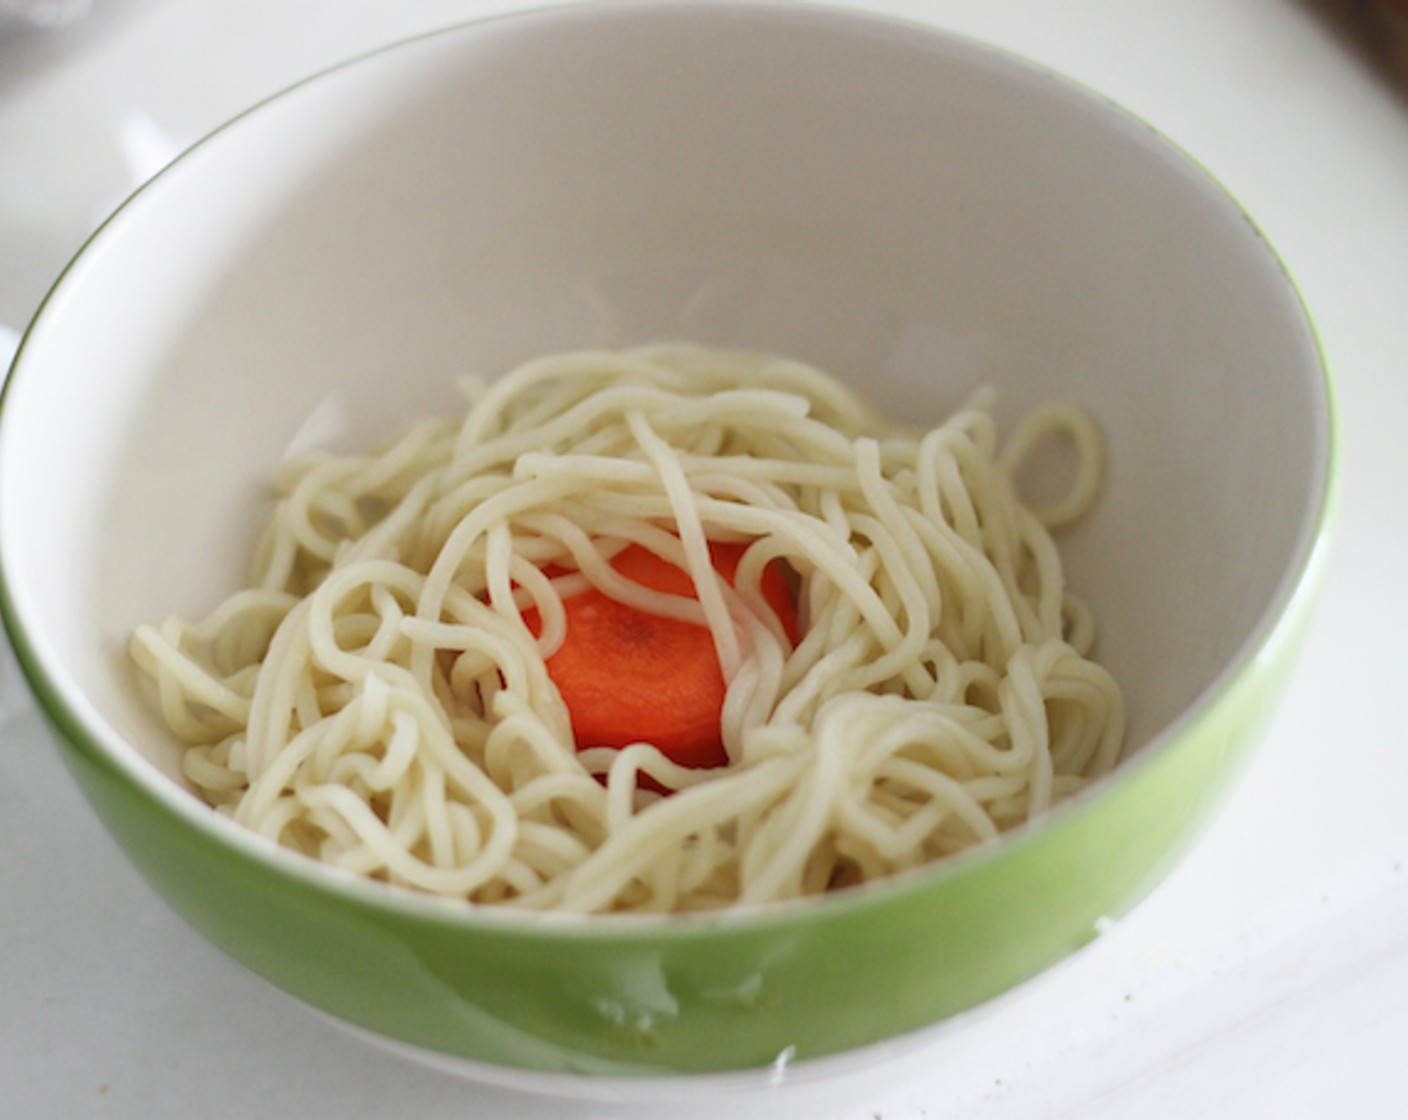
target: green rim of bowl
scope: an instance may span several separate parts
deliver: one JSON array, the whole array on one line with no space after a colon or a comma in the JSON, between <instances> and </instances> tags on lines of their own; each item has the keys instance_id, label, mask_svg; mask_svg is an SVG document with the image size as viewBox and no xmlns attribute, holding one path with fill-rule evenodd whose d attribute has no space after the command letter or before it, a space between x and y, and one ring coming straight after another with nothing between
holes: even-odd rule
<instances>
[{"instance_id":1,"label":"green rim of bowl","mask_svg":"<svg viewBox=\"0 0 1408 1120\"><path fill-rule=\"evenodd\" d=\"M1322 340L1300 290L1273 245L1233 194L1198 161L1135 113L1082 84L1015 53L919 22L848 11L839 7L764 3L737 5L737 11L799 8L864 27L893 26L944 39L1025 73L1053 76L1078 95L1102 102L1125 123L1143 126L1180 162L1200 172L1207 185L1240 213L1278 270L1302 318L1319 372L1316 388L1323 399L1323 447L1313 510L1304 519L1291 564L1256 627L1203 693L1177 719L1162 729L1117 769L1039 819L947 860L827 897L701 915L593 916L529 914L435 898L341 873L283 849L214 814L202 802L160 774L104 724L71 681L49 669L49 659L27 629L2 551L0 555L0 612L23 671L44 713L86 766L121 785L144 802L284 878L365 909L458 929L467 927L573 939L669 942L711 936L721 930L744 932L856 914L919 895L985 867L1070 826L1094 805L1139 782L1147 770L1164 765L1180 744L1197 737L1237 706L1242 686L1254 687L1262 669L1303 627L1323 566L1340 487L1338 409ZM587 6L567 5L494 16L408 37L320 70L256 103L203 137L131 194L80 246L48 291L21 338L0 395L0 435L4 430L12 386L24 375L27 347L79 266L148 188L218 135L305 84L410 43L503 20L552 18ZM670 5L631 1L590 6L591 11L656 9ZM696 2L673 7L704 9L713 5Z\"/></svg>"}]
</instances>

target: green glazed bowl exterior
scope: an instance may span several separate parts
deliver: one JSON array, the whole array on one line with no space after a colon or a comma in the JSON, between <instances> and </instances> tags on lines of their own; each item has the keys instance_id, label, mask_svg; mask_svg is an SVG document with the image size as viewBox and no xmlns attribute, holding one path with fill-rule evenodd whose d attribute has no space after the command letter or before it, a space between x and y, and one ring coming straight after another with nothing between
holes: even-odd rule
<instances>
[{"instance_id":1,"label":"green glazed bowl exterior","mask_svg":"<svg viewBox=\"0 0 1408 1120\"><path fill-rule=\"evenodd\" d=\"M364 86L356 64L298 88L263 133L250 113L139 194L71 265L23 342L0 410L49 418L42 441L9 424L0 451L38 477L64 439L100 475L133 443L142 453L125 498L151 522L87 543L97 555L115 540L134 569L182 548L226 552L227 506L275 456L289 426L329 391L385 400L384 369L413 366L398 394L420 406L457 370L466 337L490 366L609 306L617 315L591 344L640 341L681 327L673 295L724 341L782 349L800 338L854 366L883 340L893 360L876 390L895 408L930 407L953 387L901 365L915 338L976 378L1014 369L1019 404L1066 398L1095 403L1110 426L1111 488L1071 554L1111 647L1145 681L1139 749L1120 769L1035 823L942 864L821 900L707 916L592 918L491 912L345 877L245 834L164 775L122 709L131 697L114 665L129 613L166 608L165 574L116 583L108 644L65 638L90 622L57 570L70 561L62 532L38 546L52 495L16 503L30 480L0 471L10 502L0 564L0 611L70 771L109 831L155 890L202 935L259 975L330 1016L426 1052L512 1071L631 1076L726 1073L823 1058L900 1037L983 1004L1076 952L1143 897L1189 847L1236 778L1286 686L1321 565L1333 485L1332 416L1321 356L1294 290L1253 227L1192 162L1084 90L921 29L801 5L622 4L526 18L522 41L548 76L685 26L742 58L721 94L709 65L692 56L670 89L676 110L646 104L639 135L703 136L677 159L656 160L632 132L604 136L664 184L621 201L640 177L596 160L598 112L582 112L586 137L506 98L502 120L484 94L516 80L523 105L538 105L511 20L462 57L425 39L409 55L433 63L426 96L456 109L416 128L410 64L375 56ZM802 55L777 60L799 83L816 75L810 57L860 59L870 80L845 86L826 129L792 129L799 157L776 184L736 174L696 186L738 132L737 165L752 169L780 142L735 95L741 82L813 126L817 115L749 51L801 42ZM1003 159L1004 208L994 219L982 174L878 125L914 110L905 127L927 127L934 104L938 134ZM1252 480L1238 491L1201 460L1198 499L1148 513L1174 487L1186 435L1165 431L1191 416L1190 431ZM494 180L477 159L443 155L463 106L489 122L462 140L525 163ZM600 223L578 222L577 199L537 174L534 158L581 168ZM1199 596L1222 560L1197 537L1206 527L1234 573L1195 628L1172 590ZM1214 649L1183 693L1164 684L1165 633L1142 626L1156 609L1187 664ZM387 171L386 153L449 181L425 206L387 214L421 180ZM905 213L933 199L931 172L958 216L940 233ZM390 296L356 267L368 249L345 229L376 241L392 274ZM1250 277L1254 325L1214 289L1223 276ZM640 103L636 89L582 85L580 95L618 113ZM703 214L723 232L656 215L654 200L694 190L681 213ZM1153 274L1190 304L1145 306L1135 277ZM442 195L477 190L489 218L467 222ZM203 455L205 439L238 428L238 463ZM166 479L189 465L216 500L192 500ZM438 289L399 290L424 275L459 284L447 314ZM812 182L809 160L836 173L811 197L787 184ZM482 250L503 291L459 264ZM1197 253L1170 215L1188 198ZM1264 316L1284 337L1269 358L1258 334ZM1161 254L1187 278L1138 271ZM74 491L98 507L112 494L87 480ZM863 298L844 285L871 281L899 292ZM525 122L546 129L541 152L521 142ZM1306 487L1284 482L1277 455L1296 464ZM1176 333L1191 324L1203 332L1186 355ZM91 418L65 404L92 388ZM192 420L187 435L164 422L169 408ZM718 112L698 112L695 85L717 100ZM1146 404L1151 387L1188 416ZM1267 416L1240 442L1239 415ZM1087 265L1089 293L1061 270ZM440 329L407 363L401 349ZM952 95L916 99L906 82ZM127 311L109 312L126 292L142 293ZM1110 194L1086 190L1097 165ZM94 432L118 450L88 453ZM740 181L729 212L715 196ZM81 670L54 653L68 640ZM1252 503L1280 512L1243 518ZM266 300L271 275L288 287Z\"/></svg>"},{"instance_id":2,"label":"green glazed bowl exterior","mask_svg":"<svg viewBox=\"0 0 1408 1120\"><path fill-rule=\"evenodd\" d=\"M57 699L19 640L23 662L78 785L136 867L175 910L223 951L292 994L340 1019L418 1047L483 1063L542 1071L620 1075L733 1071L836 1054L914 1031L987 1001L1069 956L1145 896L1195 839L1242 769L1286 685L1310 610L1315 580L1309 572L1252 663L1167 741L1127 765L1111 782L995 848L841 898L712 920L664 921L467 922L451 908L385 905L375 894L341 889L230 847L114 768Z\"/></svg>"}]
</instances>

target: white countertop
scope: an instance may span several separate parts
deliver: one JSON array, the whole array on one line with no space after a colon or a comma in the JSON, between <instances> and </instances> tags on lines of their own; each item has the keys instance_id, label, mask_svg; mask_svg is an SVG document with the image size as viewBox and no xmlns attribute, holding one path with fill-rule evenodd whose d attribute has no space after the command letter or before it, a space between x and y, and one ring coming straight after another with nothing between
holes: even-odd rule
<instances>
[{"instance_id":1,"label":"white countertop","mask_svg":"<svg viewBox=\"0 0 1408 1120\"><path fill-rule=\"evenodd\" d=\"M1071 962L903 1055L837 1084L762 1098L768 1115L897 1120L1299 1118L1408 1117L1408 746L1408 248L1408 93L1355 37L1352 0L873 0L853 5L931 21L1020 52L1115 98L1182 145L1237 196L1281 253L1311 308L1335 374L1342 429L1342 507L1320 608L1290 694L1242 785L1190 858L1142 907ZM468 1083L408 1062L333 1027L219 954L164 907L117 853L63 771L4 648L0 648L0 1116L27 1119L246 1117L647 1117L677 1110L551 1100ZM500 0L108 0L86 24L44 34L23 31L0 10L0 356L86 233L134 185L187 143L258 98L317 68L406 34L522 5Z\"/></svg>"}]
</instances>

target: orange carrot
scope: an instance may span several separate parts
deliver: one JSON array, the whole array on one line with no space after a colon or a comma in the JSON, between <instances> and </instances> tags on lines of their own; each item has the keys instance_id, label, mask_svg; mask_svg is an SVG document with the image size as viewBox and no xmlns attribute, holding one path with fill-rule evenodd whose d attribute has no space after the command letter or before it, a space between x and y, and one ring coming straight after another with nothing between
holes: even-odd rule
<instances>
[{"instance_id":1,"label":"orange carrot","mask_svg":"<svg viewBox=\"0 0 1408 1120\"><path fill-rule=\"evenodd\" d=\"M726 688L710 631L704 626L649 613L621 603L592 588L564 600L567 633L561 647L547 660L547 669L568 707L578 750L596 746L621 747L639 741L652 743L679 765L701 768L721 766L728 761L721 741L720 718ZM616 571L634 582L661 592L695 598L694 584L687 572L634 544L621 551L611 562ZM779 564L766 568L761 591L792 642L796 641L797 607ZM732 584L745 545L710 543L715 570ZM524 619L536 635L540 625L535 611L527 611Z\"/></svg>"}]
</instances>

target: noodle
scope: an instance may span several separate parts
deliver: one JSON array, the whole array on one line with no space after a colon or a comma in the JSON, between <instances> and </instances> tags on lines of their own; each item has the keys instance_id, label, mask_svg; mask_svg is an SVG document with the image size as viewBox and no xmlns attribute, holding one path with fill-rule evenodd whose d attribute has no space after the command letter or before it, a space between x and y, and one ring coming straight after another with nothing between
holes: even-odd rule
<instances>
[{"instance_id":1,"label":"noodle","mask_svg":"<svg viewBox=\"0 0 1408 1120\"><path fill-rule=\"evenodd\" d=\"M1098 434L1086 413L1063 406L1030 412L1001 446L986 394L918 437L881 421L837 382L795 360L674 345L544 357L479 388L465 417L421 421L371 455L309 454L285 463L275 478L279 501L256 550L252 580L197 625L173 620L136 629L129 648L162 717L185 744L184 776L218 811L283 846L359 875L474 902L576 912L701 910L816 894L909 869L986 841L1041 813L1117 763L1125 725L1121 695L1107 672L1087 658L1094 633L1088 612L1067 594L1050 528L1078 519L1094 501L1102 472ZM564 600L590 586L639 609L708 627L727 685L720 725L728 765L707 771L680 766L651 744L576 749L569 713L546 667L565 635ZM1022 504L1012 479L1035 443L1051 434L1071 441L1079 460L1074 486L1040 513ZM695 598L657 592L616 572L611 557L634 544L688 572ZM794 575L801 625L795 647L763 599L763 573L780 562ZM710 542L746 543L732 582L713 569Z\"/></svg>"}]
</instances>

